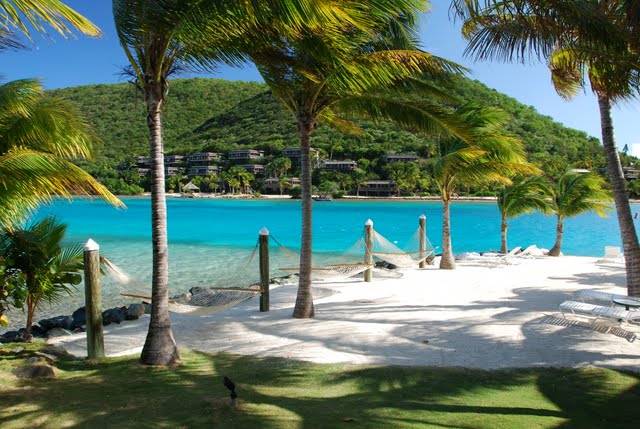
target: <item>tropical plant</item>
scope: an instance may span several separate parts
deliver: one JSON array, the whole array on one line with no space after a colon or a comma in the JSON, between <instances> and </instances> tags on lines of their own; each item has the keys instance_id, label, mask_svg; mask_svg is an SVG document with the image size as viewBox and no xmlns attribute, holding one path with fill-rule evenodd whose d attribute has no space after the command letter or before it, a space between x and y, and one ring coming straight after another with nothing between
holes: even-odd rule
<instances>
[{"instance_id":1,"label":"tropical plant","mask_svg":"<svg viewBox=\"0 0 640 429\"><path fill-rule=\"evenodd\" d=\"M23 304L26 299L26 290L24 277L19 273L9 267L10 262L0 255L0 326L5 327L9 325L9 319L4 313L11 307L18 308L22 308Z\"/></svg>"},{"instance_id":2,"label":"tropical plant","mask_svg":"<svg viewBox=\"0 0 640 429\"><path fill-rule=\"evenodd\" d=\"M527 176L514 179L512 184L504 187L498 195L497 203L501 216L501 253L508 253L507 239L508 219L514 218L524 214L539 211L545 214L551 214L552 210L549 199L550 193L546 180L540 176Z\"/></svg>"},{"instance_id":3,"label":"tropical plant","mask_svg":"<svg viewBox=\"0 0 640 429\"><path fill-rule=\"evenodd\" d=\"M601 177L594 174L567 172L550 188L552 210L556 213L557 219L556 236L556 240L554 245L548 253L549 256L559 256L561 252L562 240L564 228L564 219L570 217L576 216L589 211L593 211L598 215L602 217L607 216L612 207L605 202L611 200L610 192L605 189L605 180Z\"/></svg>"},{"instance_id":4,"label":"tropical plant","mask_svg":"<svg viewBox=\"0 0 640 429\"><path fill-rule=\"evenodd\" d=\"M434 166L434 180L439 190L443 205L443 247L440 269L455 269L455 264L452 248L450 218L450 205L460 187L472 184L495 183L511 184L510 177L519 174L524 174L538 172L535 168L526 162L521 142L505 133L503 126L507 118L503 112L495 108L466 105L458 109L458 113L471 130L472 138L465 140L453 137L440 139L436 146L436 162Z\"/></svg>"},{"instance_id":5,"label":"tropical plant","mask_svg":"<svg viewBox=\"0 0 640 429\"><path fill-rule=\"evenodd\" d=\"M614 138L611 107L615 101L631 98L638 94L640 48L637 35L640 25L637 1L593 1L553 2L538 0L523 0L471 2L466 0L455 0L454 7L459 15L467 19L462 31L470 39L467 52L479 59L526 59L529 55L546 58L550 67L554 85L561 97L570 98L588 83L598 99L601 122L602 138L609 180L612 188L625 256L628 293L632 295L640 295L640 246L632 216L619 155Z\"/></svg>"},{"instance_id":6,"label":"tropical plant","mask_svg":"<svg viewBox=\"0 0 640 429\"><path fill-rule=\"evenodd\" d=\"M283 193L283 186L286 182L286 178L285 176L292 166L291 159L282 157L273 160L273 161L266 165L266 171L271 174L276 178L278 178L279 187L280 195L284 194Z\"/></svg>"},{"instance_id":7,"label":"tropical plant","mask_svg":"<svg viewBox=\"0 0 640 429\"><path fill-rule=\"evenodd\" d=\"M100 36L100 30L88 20L59 0L0 0L0 49L19 49L24 47L19 38L19 32L31 39L30 30L45 34L48 27L65 37L73 34L73 28L86 35L93 36Z\"/></svg>"},{"instance_id":8,"label":"tropical plant","mask_svg":"<svg viewBox=\"0 0 640 429\"><path fill-rule=\"evenodd\" d=\"M393 97L394 91L406 90L408 80L417 76L439 75L462 70L458 65L415 49L414 24L417 12L425 8L427 3L421 0L395 0L383 2L354 1L341 3L344 13L341 21L323 22L320 27L308 26L286 38L266 26L261 32L266 42L248 53L274 94L295 117L302 150L301 164L302 222L299 286L293 316L297 318L313 317L314 309L311 291L312 243L312 169L310 151L312 134L321 121L345 132L358 133L358 127L348 120L358 116L391 119L401 124L428 131L449 131L453 123L446 110L434 104L406 101ZM445 95L436 87L423 82L420 86L424 92L430 91L430 95Z\"/></svg>"},{"instance_id":9,"label":"tropical plant","mask_svg":"<svg viewBox=\"0 0 640 429\"><path fill-rule=\"evenodd\" d=\"M38 80L26 79L0 84L0 228L10 228L21 221L41 203L50 201L53 196L98 195L114 205L122 206L121 202L89 174L65 159L68 158L91 159L93 155L93 142L98 139L76 110L63 100L46 96Z\"/></svg>"},{"instance_id":10,"label":"tropical plant","mask_svg":"<svg viewBox=\"0 0 640 429\"><path fill-rule=\"evenodd\" d=\"M81 273L84 267L82 246L78 245L65 247L61 246L68 226L61 223L54 217L48 217L22 228L16 228L0 232L0 256L10 262L4 270L9 274L15 276L19 275L23 276L26 298L27 322L25 336L26 341L30 341L35 310L45 301L49 303L60 300L63 294L71 294L72 287L80 283L82 279Z\"/></svg>"}]
</instances>

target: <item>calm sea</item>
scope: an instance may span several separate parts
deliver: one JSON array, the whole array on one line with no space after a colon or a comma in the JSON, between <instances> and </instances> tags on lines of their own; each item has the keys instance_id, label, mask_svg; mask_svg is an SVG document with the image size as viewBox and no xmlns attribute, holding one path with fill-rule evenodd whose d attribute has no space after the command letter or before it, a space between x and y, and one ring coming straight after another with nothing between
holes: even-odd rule
<instances>
[{"instance_id":1,"label":"calm sea","mask_svg":"<svg viewBox=\"0 0 640 429\"><path fill-rule=\"evenodd\" d=\"M167 200L170 250L170 284L173 292L185 291L194 286L244 285L258 280L256 258L250 261L250 256L256 245L259 229L266 227L274 239L290 251L282 251L274 246L271 268L274 275L282 274L277 268L284 266L295 266L300 242L300 201L276 200L176 199ZM355 262L352 257L340 256L360 239L366 219L373 220L375 230L402 248L417 230L419 215L426 214L428 237L437 250L441 249L442 205L436 201L333 201L314 203L313 222L314 242L314 257L317 264L328 262ZM127 209L116 209L101 202L77 199L72 202L60 201L39 211L39 216L53 214L69 225L67 241L85 243L90 237L101 245L101 253L136 279L136 285L123 288L138 288L151 283L151 245L150 202L149 198L124 198ZM455 202L451 207L453 253L500 249L500 216L495 202ZM605 245L621 246L616 217L600 218L592 212L566 220L563 247L564 254L591 256L601 256ZM555 241L555 217L535 213L511 220L508 238L510 247L536 245L549 249ZM106 279L103 284L105 306L123 302L114 280ZM70 309L82 304L81 286L76 299L66 305ZM631 210L639 212L640 206L634 205Z\"/></svg>"}]
</instances>

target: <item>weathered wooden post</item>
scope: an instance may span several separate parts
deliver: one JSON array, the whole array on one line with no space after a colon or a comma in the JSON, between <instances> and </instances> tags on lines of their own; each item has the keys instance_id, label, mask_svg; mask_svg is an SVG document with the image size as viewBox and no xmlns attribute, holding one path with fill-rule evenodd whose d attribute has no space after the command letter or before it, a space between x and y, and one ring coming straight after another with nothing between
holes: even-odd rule
<instances>
[{"instance_id":1,"label":"weathered wooden post","mask_svg":"<svg viewBox=\"0 0 640 429\"><path fill-rule=\"evenodd\" d=\"M270 282L269 271L269 232L264 226L259 232L259 253L260 275L261 292L260 297L260 311L263 312L269 311L269 286Z\"/></svg>"},{"instance_id":2,"label":"weathered wooden post","mask_svg":"<svg viewBox=\"0 0 640 429\"><path fill-rule=\"evenodd\" d=\"M373 221L370 219L365 222L365 245L364 264L373 264ZM364 271L364 282L372 282L372 268L368 268L368 269Z\"/></svg>"},{"instance_id":3,"label":"weathered wooden post","mask_svg":"<svg viewBox=\"0 0 640 429\"><path fill-rule=\"evenodd\" d=\"M426 248L426 215L422 214L419 219L419 252L420 258L423 258L425 256ZM427 264L426 257L419 262L419 268L426 268Z\"/></svg>"},{"instance_id":4,"label":"weathered wooden post","mask_svg":"<svg viewBox=\"0 0 640 429\"><path fill-rule=\"evenodd\" d=\"M102 321L101 294L99 245L90 238L84 246L84 273L85 295L86 328L87 342L87 355L89 359L92 359L105 357L104 348L104 341Z\"/></svg>"}]
</instances>

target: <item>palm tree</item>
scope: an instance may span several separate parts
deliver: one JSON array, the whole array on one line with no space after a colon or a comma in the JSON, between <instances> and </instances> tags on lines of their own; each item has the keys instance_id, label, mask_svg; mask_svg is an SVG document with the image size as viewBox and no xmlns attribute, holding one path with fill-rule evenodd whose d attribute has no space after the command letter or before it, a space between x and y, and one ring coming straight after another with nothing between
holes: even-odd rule
<instances>
[{"instance_id":1,"label":"palm tree","mask_svg":"<svg viewBox=\"0 0 640 429\"><path fill-rule=\"evenodd\" d=\"M283 184L286 183L286 178L284 177L291 168L292 164L290 158L283 157L275 159L266 166L266 171L274 175L274 177L278 179L280 194L281 196L283 193Z\"/></svg>"},{"instance_id":2,"label":"palm tree","mask_svg":"<svg viewBox=\"0 0 640 429\"><path fill-rule=\"evenodd\" d=\"M551 68L554 85L562 97L571 97L588 81L598 100L601 120L602 140L610 184L612 189L625 257L628 295L640 295L640 245L631 213L623 172L614 138L611 110L611 105L618 100L631 98L638 93L638 82L640 50L638 44L637 32L639 25L636 1L602 1L560 2L512 0L505 2L488 0L484 2L469 2L465 0L455 0L453 6L459 15L467 19L463 29L469 40L467 51L480 59L524 59L529 55L546 58Z\"/></svg>"},{"instance_id":3,"label":"palm tree","mask_svg":"<svg viewBox=\"0 0 640 429\"><path fill-rule=\"evenodd\" d=\"M118 37L130 64L130 71L144 96L150 137L151 168L152 231L153 253L152 302L151 318L148 332L141 356L141 363L156 365L168 365L176 362L179 358L172 332L168 308L168 264L167 217L164 187L164 163L162 129L162 111L166 101L169 87L168 77L184 64L213 68L220 62L239 64L252 44L262 36L255 28L268 23L280 31L298 26L306 19L317 18L333 12L329 1L319 3L311 0L279 0L255 2L238 2L198 0L113 0L114 18Z\"/></svg>"},{"instance_id":4,"label":"palm tree","mask_svg":"<svg viewBox=\"0 0 640 429\"><path fill-rule=\"evenodd\" d=\"M0 228L10 228L16 225L41 203L50 201L53 196L60 195L67 196L83 194L88 196L97 195L115 205L124 206L121 202L90 175L70 162L65 158L91 159L93 155L93 141L98 140L89 126L74 108L62 100L46 96L38 80L26 79L6 83L0 86Z\"/></svg>"},{"instance_id":5,"label":"palm tree","mask_svg":"<svg viewBox=\"0 0 640 429\"><path fill-rule=\"evenodd\" d=\"M605 201L610 201L611 197L609 192L605 190L605 180L599 176L591 174L568 172L561 176L555 185L549 188L552 199L552 208L557 217L556 242L548 254L550 256L559 256L561 252L563 229L563 222L565 218L575 216L590 211L594 211L601 217L607 216L611 208Z\"/></svg>"},{"instance_id":6,"label":"palm tree","mask_svg":"<svg viewBox=\"0 0 640 429\"><path fill-rule=\"evenodd\" d=\"M432 76L461 71L460 67L448 61L414 49L413 25L417 8L427 5L424 1L393 0L384 2L342 2L345 12L342 22L325 22L320 28L309 26L287 38L265 27L262 32L268 43L252 51L250 55L264 79L275 95L295 117L302 150L301 164L302 222L299 286L293 316L297 318L313 317L314 311L311 289L312 243L312 191L310 147L312 133L321 121L344 131L357 131L357 126L348 120L360 115L375 119L388 118L402 124L423 130L448 132L454 124L447 111L432 104L403 102L389 95L394 90L400 90L401 81L420 74ZM421 88L443 96L434 86L423 83Z\"/></svg>"},{"instance_id":7,"label":"palm tree","mask_svg":"<svg viewBox=\"0 0 640 429\"><path fill-rule=\"evenodd\" d=\"M443 205L443 247L440 269L455 269L451 240L450 211L450 204L459 187L492 182L510 184L510 177L516 174L529 174L538 171L533 166L527 163L521 142L505 134L502 127L508 118L504 112L495 108L467 105L458 109L459 114L471 129L473 137L466 141L459 138L444 138L437 141L436 150L437 160L434 167L434 180L440 192Z\"/></svg>"},{"instance_id":8,"label":"palm tree","mask_svg":"<svg viewBox=\"0 0 640 429\"><path fill-rule=\"evenodd\" d=\"M78 13L58 0L0 0L0 50L7 49L18 49L23 48L17 33L21 33L31 39L30 30L46 34L47 26L65 37L73 34L73 29L77 30L88 36L100 36L100 30L88 20Z\"/></svg>"},{"instance_id":9,"label":"palm tree","mask_svg":"<svg viewBox=\"0 0 640 429\"><path fill-rule=\"evenodd\" d=\"M23 228L18 228L4 231L0 236L0 256L10 261L6 271L19 273L23 276L26 295L27 319L25 341L31 341L31 329L36 308L45 300L49 302L58 300L63 293L70 294L72 286L79 284L82 279L81 273L83 269L83 251L80 245L63 248L62 244L67 226L57 221L55 217L49 217Z\"/></svg>"},{"instance_id":10,"label":"palm tree","mask_svg":"<svg viewBox=\"0 0 640 429\"><path fill-rule=\"evenodd\" d=\"M500 252L505 254L508 253L507 239L508 219L517 217L523 214L539 211L545 214L553 213L549 201L549 192L548 185L544 178L540 176L527 176L514 179L512 184L503 188L499 194L497 202L499 210L501 214L501 247Z\"/></svg>"}]
</instances>

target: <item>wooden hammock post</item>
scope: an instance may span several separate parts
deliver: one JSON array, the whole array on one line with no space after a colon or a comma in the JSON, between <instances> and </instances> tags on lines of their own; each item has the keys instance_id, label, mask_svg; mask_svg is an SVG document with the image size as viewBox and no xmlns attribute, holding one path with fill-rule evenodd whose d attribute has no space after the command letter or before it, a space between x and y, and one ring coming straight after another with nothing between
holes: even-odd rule
<instances>
[{"instance_id":1,"label":"wooden hammock post","mask_svg":"<svg viewBox=\"0 0 640 429\"><path fill-rule=\"evenodd\" d=\"M373 264L373 221L370 219L365 222L365 245L364 264ZM364 282L372 282L372 268L368 268L368 269L364 271Z\"/></svg>"},{"instance_id":2,"label":"wooden hammock post","mask_svg":"<svg viewBox=\"0 0 640 429\"><path fill-rule=\"evenodd\" d=\"M92 359L105 357L104 348L104 341L102 321L101 294L99 245L90 238L84 246L84 273L85 295L86 328L87 342L87 355L89 359Z\"/></svg>"},{"instance_id":3,"label":"wooden hammock post","mask_svg":"<svg viewBox=\"0 0 640 429\"><path fill-rule=\"evenodd\" d=\"M422 214L419 219L419 252L420 259L424 257L426 250L426 215ZM419 268L426 268L427 265L426 258L421 260L419 264Z\"/></svg>"},{"instance_id":4,"label":"wooden hammock post","mask_svg":"<svg viewBox=\"0 0 640 429\"><path fill-rule=\"evenodd\" d=\"M260 311L263 312L269 311L269 286L270 282L269 273L269 232L264 226L259 232L259 254L260 276L261 291L260 298Z\"/></svg>"}]
</instances>

